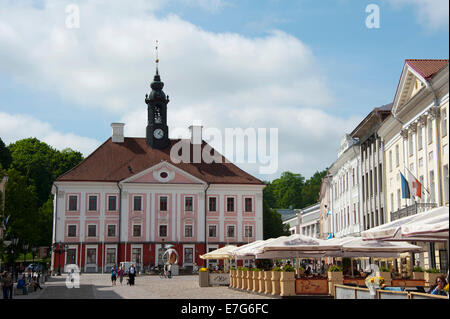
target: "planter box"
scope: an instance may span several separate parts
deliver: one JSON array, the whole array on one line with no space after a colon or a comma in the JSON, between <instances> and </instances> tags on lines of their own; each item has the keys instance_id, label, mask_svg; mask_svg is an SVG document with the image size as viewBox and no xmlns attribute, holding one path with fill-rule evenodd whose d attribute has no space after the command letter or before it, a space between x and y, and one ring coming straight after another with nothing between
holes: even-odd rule
<instances>
[{"instance_id":1,"label":"planter box","mask_svg":"<svg viewBox=\"0 0 450 319\"><path fill-rule=\"evenodd\" d=\"M295 272L281 272L280 281L280 295L283 296L294 296L296 295L295 286Z\"/></svg>"},{"instance_id":2,"label":"planter box","mask_svg":"<svg viewBox=\"0 0 450 319\"><path fill-rule=\"evenodd\" d=\"M253 272L253 287L252 291L254 292L258 292L259 290L259 276L260 272Z\"/></svg>"},{"instance_id":3,"label":"planter box","mask_svg":"<svg viewBox=\"0 0 450 319\"><path fill-rule=\"evenodd\" d=\"M230 283L230 278L228 273L211 273L209 274L208 285L211 286L228 286Z\"/></svg>"},{"instance_id":4,"label":"planter box","mask_svg":"<svg viewBox=\"0 0 450 319\"><path fill-rule=\"evenodd\" d=\"M264 293L267 294L271 294L272 292L272 282L271 280L272 276L272 272L270 271L265 271L264 274L265 289Z\"/></svg>"},{"instance_id":5,"label":"planter box","mask_svg":"<svg viewBox=\"0 0 450 319\"><path fill-rule=\"evenodd\" d=\"M237 270L236 273L236 283L235 288L242 289L242 270Z\"/></svg>"},{"instance_id":6,"label":"planter box","mask_svg":"<svg viewBox=\"0 0 450 319\"><path fill-rule=\"evenodd\" d=\"M247 274L247 291L252 291L253 289L253 280L254 272L252 271L248 271Z\"/></svg>"},{"instance_id":7,"label":"planter box","mask_svg":"<svg viewBox=\"0 0 450 319\"><path fill-rule=\"evenodd\" d=\"M259 288L258 293L264 293L265 291L265 283L264 276L265 278L265 273L264 271L260 271L258 276L259 280Z\"/></svg>"},{"instance_id":8,"label":"planter box","mask_svg":"<svg viewBox=\"0 0 450 319\"><path fill-rule=\"evenodd\" d=\"M235 274L235 270L230 270L230 288L234 288Z\"/></svg>"},{"instance_id":9,"label":"planter box","mask_svg":"<svg viewBox=\"0 0 450 319\"><path fill-rule=\"evenodd\" d=\"M329 293L329 289L328 280L326 279L315 279L303 278L299 278L295 280L296 288L295 286L295 291L297 295L328 295Z\"/></svg>"},{"instance_id":10,"label":"planter box","mask_svg":"<svg viewBox=\"0 0 450 319\"><path fill-rule=\"evenodd\" d=\"M343 274L343 272L328 272L328 280L332 282L342 284L344 279Z\"/></svg>"},{"instance_id":11,"label":"planter box","mask_svg":"<svg viewBox=\"0 0 450 319\"><path fill-rule=\"evenodd\" d=\"M377 272L377 276L380 276L384 278L385 280L385 285L390 286L392 285L392 280L391 273L389 272Z\"/></svg>"},{"instance_id":12,"label":"planter box","mask_svg":"<svg viewBox=\"0 0 450 319\"><path fill-rule=\"evenodd\" d=\"M199 286L202 287L208 287L209 285L209 273L207 272L199 272Z\"/></svg>"},{"instance_id":13,"label":"planter box","mask_svg":"<svg viewBox=\"0 0 450 319\"><path fill-rule=\"evenodd\" d=\"M246 290L247 290L248 284L247 277L248 279L248 271L242 271L242 284L241 289Z\"/></svg>"},{"instance_id":14,"label":"planter box","mask_svg":"<svg viewBox=\"0 0 450 319\"><path fill-rule=\"evenodd\" d=\"M410 287L425 286L425 280L415 280L397 279L392 279L392 286L395 287Z\"/></svg>"},{"instance_id":15,"label":"planter box","mask_svg":"<svg viewBox=\"0 0 450 319\"><path fill-rule=\"evenodd\" d=\"M430 287L436 284L436 281L437 277L441 276L443 274L439 273L429 273L425 272L424 274L424 278L426 283L426 286Z\"/></svg>"},{"instance_id":16,"label":"planter box","mask_svg":"<svg viewBox=\"0 0 450 319\"><path fill-rule=\"evenodd\" d=\"M272 279L271 277L272 285L272 295L280 295L280 282L281 272L273 271L272 272Z\"/></svg>"},{"instance_id":17,"label":"planter box","mask_svg":"<svg viewBox=\"0 0 450 319\"><path fill-rule=\"evenodd\" d=\"M412 272L412 276L414 280L425 280L425 277L424 272Z\"/></svg>"}]
</instances>

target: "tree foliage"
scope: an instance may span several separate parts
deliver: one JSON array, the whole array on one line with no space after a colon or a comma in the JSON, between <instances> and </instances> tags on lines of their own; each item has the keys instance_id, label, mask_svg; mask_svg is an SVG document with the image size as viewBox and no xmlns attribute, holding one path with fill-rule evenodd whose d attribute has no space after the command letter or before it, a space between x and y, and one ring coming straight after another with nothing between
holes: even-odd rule
<instances>
[{"instance_id":1,"label":"tree foliage","mask_svg":"<svg viewBox=\"0 0 450 319\"><path fill-rule=\"evenodd\" d=\"M280 236L289 235L289 226L283 224L282 222L281 215L275 210L270 208L270 207L266 201L264 201L263 206L263 229L264 239L275 238Z\"/></svg>"},{"instance_id":2,"label":"tree foliage","mask_svg":"<svg viewBox=\"0 0 450 319\"><path fill-rule=\"evenodd\" d=\"M0 173L3 167L3 169L8 169L11 162L11 155L9 150L5 145L1 138L0 139Z\"/></svg>"},{"instance_id":3,"label":"tree foliage","mask_svg":"<svg viewBox=\"0 0 450 319\"><path fill-rule=\"evenodd\" d=\"M22 243L38 246L49 246L51 242L53 214L53 197L50 192L53 182L57 177L80 163L83 159L82 154L69 148L60 152L35 138L28 138L14 142L6 148L12 158L8 163L8 180L5 191L5 216L10 216L7 232L16 234Z\"/></svg>"}]
</instances>

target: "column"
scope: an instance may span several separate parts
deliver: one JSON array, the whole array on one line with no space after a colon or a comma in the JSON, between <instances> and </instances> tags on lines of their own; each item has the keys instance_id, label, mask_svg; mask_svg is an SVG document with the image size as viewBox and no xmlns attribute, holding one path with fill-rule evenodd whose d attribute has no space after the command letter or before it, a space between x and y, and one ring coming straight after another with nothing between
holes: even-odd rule
<instances>
[{"instance_id":1,"label":"column","mask_svg":"<svg viewBox=\"0 0 450 319\"><path fill-rule=\"evenodd\" d=\"M420 128L418 128L422 130L422 145L424 165L424 171L423 188L428 188L428 153L427 132L426 128L427 122L427 115L422 115L419 119ZM430 195L428 194L427 190L424 189L423 202L428 202L429 200Z\"/></svg>"}]
</instances>

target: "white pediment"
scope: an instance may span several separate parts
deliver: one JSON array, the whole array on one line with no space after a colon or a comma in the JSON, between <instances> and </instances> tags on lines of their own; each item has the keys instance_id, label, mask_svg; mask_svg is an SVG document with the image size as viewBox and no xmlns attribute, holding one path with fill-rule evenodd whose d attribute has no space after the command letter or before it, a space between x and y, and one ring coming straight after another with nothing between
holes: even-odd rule
<instances>
[{"instance_id":1,"label":"white pediment","mask_svg":"<svg viewBox=\"0 0 450 319\"><path fill-rule=\"evenodd\" d=\"M122 181L122 183L134 183L157 184L205 184L205 182L198 178L190 174L166 161L162 162L136 174Z\"/></svg>"},{"instance_id":2,"label":"white pediment","mask_svg":"<svg viewBox=\"0 0 450 319\"><path fill-rule=\"evenodd\" d=\"M394 100L392 111L393 114L398 114L415 95L427 86L427 81L423 77L407 64L405 63L397 90Z\"/></svg>"}]
</instances>

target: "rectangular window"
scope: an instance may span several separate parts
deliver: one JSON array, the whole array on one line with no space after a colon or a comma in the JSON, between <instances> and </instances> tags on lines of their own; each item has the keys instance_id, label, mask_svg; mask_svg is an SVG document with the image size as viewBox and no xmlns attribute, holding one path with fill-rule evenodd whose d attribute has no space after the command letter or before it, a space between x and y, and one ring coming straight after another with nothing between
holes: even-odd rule
<instances>
[{"instance_id":1,"label":"rectangular window","mask_svg":"<svg viewBox=\"0 0 450 319\"><path fill-rule=\"evenodd\" d=\"M185 197L185 211L191 211L189 212L193 211L193 198L191 197Z\"/></svg>"},{"instance_id":2,"label":"rectangular window","mask_svg":"<svg viewBox=\"0 0 450 319\"><path fill-rule=\"evenodd\" d=\"M231 225L227 226L227 237L230 238L234 238L235 236L235 226L229 226Z\"/></svg>"},{"instance_id":3,"label":"rectangular window","mask_svg":"<svg viewBox=\"0 0 450 319\"><path fill-rule=\"evenodd\" d=\"M428 158L430 162L431 161L432 161L434 157L433 154L434 156L433 151L430 151L429 154Z\"/></svg>"},{"instance_id":4,"label":"rectangular window","mask_svg":"<svg viewBox=\"0 0 450 319\"><path fill-rule=\"evenodd\" d=\"M251 212L253 211L252 206L252 198L245 198L245 212Z\"/></svg>"},{"instance_id":5,"label":"rectangular window","mask_svg":"<svg viewBox=\"0 0 450 319\"><path fill-rule=\"evenodd\" d=\"M95 248L89 248L86 250L87 258L87 264L96 264L97 259L96 258L96 253L97 253Z\"/></svg>"},{"instance_id":6,"label":"rectangular window","mask_svg":"<svg viewBox=\"0 0 450 319\"><path fill-rule=\"evenodd\" d=\"M419 162L418 160L419 164L419 167L423 167L423 157L419 158Z\"/></svg>"},{"instance_id":7,"label":"rectangular window","mask_svg":"<svg viewBox=\"0 0 450 319\"><path fill-rule=\"evenodd\" d=\"M445 108L441 110L441 129L442 135L443 137L447 135L447 112Z\"/></svg>"},{"instance_id":8,"label":"rectangular window","mask_svg":"<svg viewBox=\"0 0 450 319\"><path fill-rule=\"evenodd\" d=\"M434 175L434 171L430 171L429 175L430 177L429 183L430 185L431 201L433 203L435 203L435 190Z\"/></svg>"},{"instance_id":9,"label":"rectangular window","mask_svg":"<svg viewBox=\"0 0 450 319\"><path fill-rule=\"evenodd\" d=\"M394 212L394 195L395 194L391 193L390 198L391 202L390 203L391 212Z\"/></svg>"},{"instance_id":10,"label":"rectangular window","mask_svg":"<svg viewBox=\"0 0 450 319\"><path fill-rule=\"evenodd\" d=\"M209 211L212 212L216 212L217 210L217 198L215 197L210 197L209 200Z\"/></svg>"},{"instance_id":11,"label":"rectangular window","mask_svg":"<svg viewBox=\"0 0 450 319\"><path fill-rule=\"evenodd\" d=\"M115 196L108 196L108 211L116 211L117 207L117 197Z\"/></svg>"},{"instance_id":12,"label":"rectangular window","mask_svg":"<svg viewBox=\"0 0 450 319\"><path fill-rule=\"evenodd\" d=\"M116 225L108 225L107 228L107 236L110 237L115 237L116 235Z\"/></svg>"},{"instance_id":13,"label":"rectangular window","mask_svg":"<svg viewBox=\"0 0 450 319\"><path fill-rule=\"evenodd\" d=\"M379 191L380 193L383 192L383 174L382 165L380 162L379 167L378 173L379 177Z\"/></svg>"},{"instance_id":14,"label":"rectangular window","mask_svg":"<svg viewBox=\"0 0 450 319\"><path fill-rule=\"evenodd\" d=\"M116 249L114 248L107 248L106 251L106 263L108 264L112 264L116 263Z\"/></svg>"},{"instance_id":15,"label":"rectangular window","mask_svg":"<svg viewBox=\"0 0 450 319\"><path fill-rule=\"evenodd\" d=\"M75 211L79 210L77 208L77 198L79 198L75 195L70 195L69 198L69 211Z\"/></svg>"},{"instance_id":16,"label":"rectangular window","mask_svg":"<svg viewBox=\"0 0 450 319\"><path fill-rule=\"evenodd\" d=\"M235 211L234 206L234 198L232 197L228 197L227 200L227 212L233 212Z\"/></svg>"},{"instance_id":17,"label":"rectangular window","mask_svg":"<svg viewBox=\"0 0 450 319\"><path fill-rule=\"evenodd\" d=\"M392 160L392 150L390 150L389 153L389 169L391 172L393 168L392 163L393 163Z\"/></svg>"},{"instance_id":18,"label":"rectangular window","mask_svg":"<svg viewBox=\"0 0 450 319\"><path fill-rule=\"evenodd\" d=\"M76 225L69 225L68 228L68 237L76 237L76 233L77 227Z\"/></svg>"},{"instance_id":19,"label":"rectangular window","mask_svg":"<svg viewBox=\"0 0 450 319\"><path fill-rule=\"evenodd\" d=\"M141 235L141 225L133 225L133 237L140 237Z\"/></svg>"},{"instance_id":20,"label":"rectangular window","mask_svg":"<svg viewBox=\"0 0 450 319\"><path fill-rule=\"evenodd\" d=\"M433 141L433 134L432 121L430 118L427 123L428 133L428 144L431 144Z\"/></svg>"},{"instance_id":21,"label":"rectangular window","mask_svg":"<svg viewBox=\"0 0 450 319\"><path fill-rule=\"evenodd\" d=\"M400 166L399 165L400 158L399 149L399 145L396 145L395 148L395 155L396 167Z\"/></svg>"},{"instance_id":22,"label":"rectangular window","mask_svg":"<svg viewBox=\"0 0 450 319\"><path fill-rule=\"evenodd\" d=\"M401 191L399 188L397 191L397 202L398 200L397 206L398 211L401 207Z\"/></svg>"},{"instance_id":23,"label":"rectangular window","mask_svg":"<svg viewBox=\"0 0 450 319\"><path fill-rule=\"evenodd\" d=\"M161 198L160 196L160 211L167 211L167 210L168 204L167 206L168 201L166 196L162 196Z\"/></svg>"},{"instance_id":24,"label":"rectangular window","mask_svg":"<svg viewBox=\"0 0 450 319\"><path fill-rule=\"evenodd\" d=\"M253 237L253 228L254 227L246 225L248 226L245 226L244 231L244 236L245 238L249 238Z\"/></svg>"},{"instance_id":25,"label":"rectangular window","mask_svg":"<svg viewBox=\"0 0 450 319\"><path fill-rule=\"evenodd\" d=\"M159 228L159 237L167 237L167 225L160 225Z\"/></svg>"},{"instance_id":26,"label":"rectangular window","mask_svg":"<svg viewBox=\"0 0 450 319\"><path fill-rule=\"evenodd\" d=\"M418 150L422 150L423 146L423 127L418 127L417 132L418 137L417 135L418 140L417 142L418 146Z\"/></svg>"},{"instance_id":27,"label":"rectangular window","mask_svg":"<svg viewBox=\"0 0 450 319\"><path fill-rule=\"evenodd\" d=\"M449 203L449 170L448 165L444 165L443 169L444 187L444 203L447 204Z\"/></svg>"},{"instance_id":28,"label":"rectangular window","mask_svg":"<svg viewBox=\"0 0 450 319\"><path fill-rule=\"evenodd\" d=\"M192 238L193 236L193 225L185 225L185 229L184 236L186 238Z\"/></svg>"},{"instance_id":29,"label":"rectangular window","mask_svg":"<svg viewBox=\"0 0 450 319\"><path fill-rule=\"evenodd\" d=\"M67 257L66 255L67 261L66 259L66 264L76 264L76 249L68 249L67 252Z\"/></svg>"},{"instance_id":30,"label":"rectangular window","mask_svg":"<svg viewBox=\"0 0 450 319\"><path fill-rule=\"evenodd\" d=\"M88 237L96 237L96 225L88 225Z\"/></svg>"},{"instance_id":31,"label":"rectangular window","mask_svg":"<svg viewBox=\"0 0 450 319\"><path fill-rule=\"evenodd\" d=\"M412 156L414 154L413 145L413 134L411 134L413 133L409 134L408 143L409 141L409 156Z\"/></svg>"},{"instance_id":32,"label":"rectangular window","mask_svg":"<svg viewBox=\"0 0 450 319\"><path fill-rule=\"evenodd\" d=\"M208 228L208 234L209 234L208 236L213 238L217 237L217 226L215 225L209 225Z\"/></svg>"},{"instance_id":33,"label":"rectangular window","mask_svg":"<svg viewBox=\"0 0 450 319\"><path fill-rule=\"evenodd\" d=\"M193 262L193 248L184 248L184 263L188 263L192 264Z\"/></svg>"},{"instance_id":34,"label":"rectangular window","mask_svg":"<svg viewBox=\"0 0 450 319\"><path fill-rule=\"evenodd\" d=\"M133 211L142 211L142 196L134 196L133 199Z\"/></svg>"},{"instance_id":35,"label":"rectangular window","mask_svg":"<svg viewBox=\"0 0 450 319\"><path fill-rule=\"evenodd\" d=\"M133 248L132 251L131 261L137 263L135 264L140 264L141 260L141 248Z\"/></svg>"},{"instance_id":36,"label":"rectangular window","mask_svg":"<svg viewBox=\"0 0 450 319\"><path fill-rule=\"evenodd\" d=\"M97 211L97 196L95 195L91 195L89 196L88 197L89 204L88 206L88 210L91 211Z\"/></svg>"}]
</instances>

